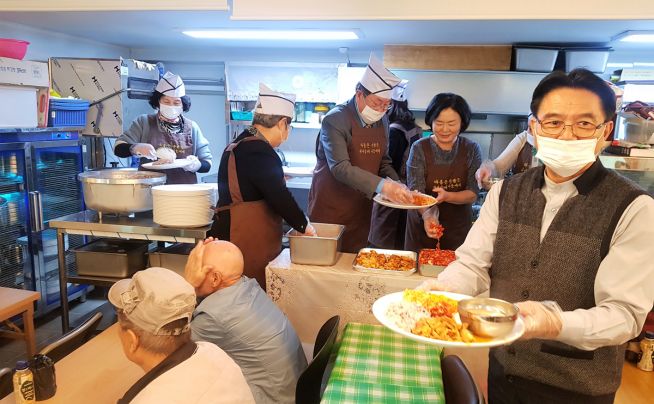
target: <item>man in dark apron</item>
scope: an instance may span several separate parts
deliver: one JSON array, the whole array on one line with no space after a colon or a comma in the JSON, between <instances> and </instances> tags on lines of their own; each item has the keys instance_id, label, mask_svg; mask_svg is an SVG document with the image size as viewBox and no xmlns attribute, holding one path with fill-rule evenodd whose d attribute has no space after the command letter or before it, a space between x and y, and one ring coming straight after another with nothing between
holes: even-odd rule
<instances>
[{"instance_id":1,"label":"man in dark apron","mask_svg":"<svg viewBox=\"0 0 654 404\"><path fill-rule=\"evenodd\" d=\"M150 98L149 103L153 108L158 109L158 113L141 115L136 118L128 130L117 139L114 149L115 156L124 158L135 156L140 157L139 169L143 169L142 165L157 159L156 149L163 147L173 150L176 154L175 163L179 167L155 171L166 173L167 184L197 184L196 172L205 173L211 169L212 157L208 142L195 122L184 116L182 112L188 112L191 104L189 96L186 95L183 80L177 75L167 72L160 80Z\"/></svg>"},{"instance_id":2,"label":"man in dark apron","mask_svg":"<svg viewBox=\"0 0 654 404\"><path fill-rule=\"evenodd\" d=\"M317 142L317 162L309 195L308 213L311 221L346 225L340 250L346 252L356 252L368 244L368 237L371 227L371 218L373 206L371 199L375 193L381 193L386 199L400 203L409 203L412 195L405 186L397 181L398 176L393 168L387 151L388 139L388 123L385 113L390 105L391 90L400 82L399 78L385 68L379 60L372 56L360 82L357 86L355 96L346 103L337 106L325 116Z\"/></svg>"},{"instance_id":3,"label":"man in dark apron","mask_svg":"<svg viewBox=\"0 0 654 404\"><path fill-rule=\"evenodd\" d=\"M218 239L230 241L242 251L245 263L244 274L257 280L265 291L265 266L281 252L282 234L282 219L299 232L310 236L315 235L315 231L286 186L280 158L274 149L288 138L291 120L294 112L295 95L275 92L261 84L259 97L254 113L252 125L245 129L225 150L221 159L218 175L219 202L212 227L208 235Z\"/></svg>"}]
</instances>

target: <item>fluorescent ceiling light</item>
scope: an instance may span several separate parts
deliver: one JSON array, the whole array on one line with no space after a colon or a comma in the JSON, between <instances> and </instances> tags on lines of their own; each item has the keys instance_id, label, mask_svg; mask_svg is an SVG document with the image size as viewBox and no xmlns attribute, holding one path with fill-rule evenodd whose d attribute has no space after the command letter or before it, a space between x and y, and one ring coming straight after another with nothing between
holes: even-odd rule
<instances>
[{"instance_id":1,"label":"fluorescent ceiling light","mask_svg":"<svg viewBox=\"0 0 654 404\"><path fill-rule=\"evenodd\" d=\"M253 40L354 40L359 39L358 33L352 30L343 31L335 30L244 30L222 29L216 29L214 30L186 30L181 32L186 35L194 38L211 39Z\"/></svg>"},{"instance_id":2,"label":"fluorescent ceiling light","mask_svg":"<svg viewBox=\"0 0 654 404\"><path fill-rule=\"evenodd\" d=\"M622 42L641 43L654 43L654 31L625 31L612 38L612 42L618 40Z\"/></svg>"},{"instance_id":3,"label":"fluorescent ceiling light","mask_svg":"<svg viewBox=\"0 0 654 404\"><path fill-rule=\"evenodd\" d=\"M634 64L630 63L607 63L606 67L613 68L632 68Z\"/></svg>"},{"instance_id":4,"label":"fluorescent ceiling light","mask_svg":"<svg viewBox=\"0 0 654 404\"><path fill-rule=\"evenodd\" d=\"M632 64L636 67L654 67L654 63L644 62L635 62Z\"/></svg>"}]
</instances>

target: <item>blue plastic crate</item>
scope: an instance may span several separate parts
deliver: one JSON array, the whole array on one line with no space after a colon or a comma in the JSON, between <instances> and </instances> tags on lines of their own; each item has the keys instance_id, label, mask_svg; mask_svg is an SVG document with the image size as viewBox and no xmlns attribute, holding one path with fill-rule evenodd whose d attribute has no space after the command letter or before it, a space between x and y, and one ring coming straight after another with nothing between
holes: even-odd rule
<instances>
[{"instance_id":1,"label":"blue plastic crate","mask_svg":"<svg viewBox=\"0 0 654 404\"><path fill-rule=\"evenodd\" d=\"M86 118L89 107L89 101L78 99L61 99L51 98L49 103L48 126L52 127L67 126L86 127Z\"/></svg>"}]
</instances>

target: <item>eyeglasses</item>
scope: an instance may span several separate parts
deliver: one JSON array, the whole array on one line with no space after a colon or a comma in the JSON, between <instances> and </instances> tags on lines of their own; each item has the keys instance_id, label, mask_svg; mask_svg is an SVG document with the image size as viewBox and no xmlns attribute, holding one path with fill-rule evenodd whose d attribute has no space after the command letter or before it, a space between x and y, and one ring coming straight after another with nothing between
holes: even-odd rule
<instances>
[{"instance_id":1,"label":"eyeglasses","mask_svg":"<svg viewBox=\"0 0 654 404\"><path fill-rule=\"evenodd\" d=\"M376 99L371 98L372 94L369 95L365 97L366 100L370 100L370 102L366 101L367 104L372 108L378 111L382 111L382 110L386 111L390 109L392 105L391 101L383 101L378 97L376 97Z\"/></svg>"},{"instance_id":2,"label":"eyeglasses","mask_svg":"<svg viewBox=\"0 0 654 404\"><path fill-rule=\"evenodd\" d=\"M565 130L565 128L569 126L574 136L578 138L590 138L594 136L597 130L606 125L606 122L597 125L587 121L581 121L566 125L564 121L554 119L542 121L537 117L533 116L540 125L544 134L552 136L560 136Z\"/></svg>"}]
</instances>

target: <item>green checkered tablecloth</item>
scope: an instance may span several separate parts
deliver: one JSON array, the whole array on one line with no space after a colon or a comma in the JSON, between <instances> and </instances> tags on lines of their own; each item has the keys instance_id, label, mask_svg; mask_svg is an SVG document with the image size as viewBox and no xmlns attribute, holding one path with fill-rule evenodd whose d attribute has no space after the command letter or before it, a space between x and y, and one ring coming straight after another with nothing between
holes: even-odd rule
<instances>
[{"instance_id":1,"label":"green checkered tablecloth","mask_svg":"<svg viewBox=\"0 0 654 404\"><path fill-rule=\"evenodd\" d=\"M321 402L326 403L445 403L440 361L442 349L435 346L417 343L391 331L382 326L353 323L347 323L338 350L336 361Z\"/></svg>"}]
</instances>

